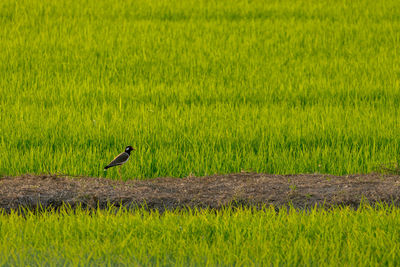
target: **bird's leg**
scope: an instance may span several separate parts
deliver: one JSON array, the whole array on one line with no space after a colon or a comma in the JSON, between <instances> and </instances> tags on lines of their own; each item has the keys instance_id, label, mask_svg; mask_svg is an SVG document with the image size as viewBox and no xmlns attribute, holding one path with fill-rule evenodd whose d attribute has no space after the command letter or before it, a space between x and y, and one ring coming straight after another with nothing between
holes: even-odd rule
<instances>
[{"instance_id":1,"label":"bird's leg","mask_svg":"<svg viewBox=\"0 0 400 267\"><path fill-rule=\"evenodd\" d=\"M120 178L122 181L121 168L122 170L122 165L120 165L119 169L118 169Z\"/></svg>"}]
</instances>

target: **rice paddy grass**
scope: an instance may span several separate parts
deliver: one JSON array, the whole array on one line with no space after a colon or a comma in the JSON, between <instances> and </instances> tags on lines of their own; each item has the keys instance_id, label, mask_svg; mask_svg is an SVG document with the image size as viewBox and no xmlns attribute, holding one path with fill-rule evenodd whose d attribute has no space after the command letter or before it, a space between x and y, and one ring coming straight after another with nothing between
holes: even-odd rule
<instances>
[{"instance_id":1,"label":"rice paddy grass","mask_svg":"<svg viewBox=\"0 0 400 267\"><path fill-rule=\"evenodd\" d=\"M335 208L329 211L318 209L303 211L290 210L277 212L272 207L261 210L227 208L219 211L195 210L168 211L162 215L138 209L133 211L111 209L92 212L81 210L72 211L66 208L59 212L27 213L23 216L16 213L0 215L0 264L8 266L58 266L62 265L73 266L177 266L330 266L397 266L400 262L400 248L399 241L400 231L400 209L381 204L374 207L366 205L356 211L349 208Z\"/></svg>"},{"instance_id":2,"label":"rice paddy grass","mask_svg":"<svg viewBox=\"0 0 400 267\"><path fill-rule=\"evenodd\" d=\"M0 175L14 175L25 173L58 173L118 178L117 170L103 171L103 167L128 144L138 148L124 168L122 177L142 179L163 176L177 177L238 172L242 170L282 174L291 173L321 173L340 174L372 172L379 163L399 162L400 142L399 106L400 102L400 1L384 1L211 1L162 1L98 1L2 0L0 7Z\"/></svg>"}]
</instances>

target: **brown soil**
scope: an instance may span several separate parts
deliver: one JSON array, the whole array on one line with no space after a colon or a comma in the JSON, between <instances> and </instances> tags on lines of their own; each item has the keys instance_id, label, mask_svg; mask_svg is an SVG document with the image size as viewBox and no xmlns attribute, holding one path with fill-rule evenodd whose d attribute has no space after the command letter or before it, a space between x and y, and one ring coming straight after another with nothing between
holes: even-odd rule
<instances>
[{"instance_id":1,"label":"brown soil","mask_svg":"<svg viewBox=\"0 0 400 267\"><path fill-rule=\"evenodd\" d=\"M117 181L101 178L73 178L64 176L48 175L25 175L17 177L6 177L0 178L0 207L8 211L22 207L33 209L39 204L44 208L57 208L66 203L73 207L80 205L89 208L97 207L104 208L111 204L115 206L145 206L150 209L156 209L162 212L166 209L172 209L184 207L213 208L220 208L226 205L272 205L278 208L290 203L297 208L304 208L319 205L327 207L334 205L348 205L356 208L364 198L370 203L383 202L400 206L400 176L376 174L339 176L316 174L284 175L276 175L249 173L237 173L239 174L219 175L203 177L173 178L160 178L144 181L132 180L127 182Z\"/></svg>"}]
</instances>

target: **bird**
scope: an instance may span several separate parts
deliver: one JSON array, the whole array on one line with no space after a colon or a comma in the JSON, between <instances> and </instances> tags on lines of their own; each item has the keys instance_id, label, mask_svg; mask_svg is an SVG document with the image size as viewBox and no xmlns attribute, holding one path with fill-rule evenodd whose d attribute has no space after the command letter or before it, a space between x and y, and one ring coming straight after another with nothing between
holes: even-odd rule
<instances>
[{"instance_id":1,"label":"bird","mask_svg":"<svg viewBox=\"0 0 400 267\"><path fill-rule=\"evenodd\" d=\"M112 160L108 165L104 167L104 171L105 171L109 168L122 165L127 162L130 156L131 151L135 151L136 149L131 146L127 146L125 149L125 151L121 153ZM119 174L121 179L121 166L119 169Z\"/></svg>"}]
</instances>

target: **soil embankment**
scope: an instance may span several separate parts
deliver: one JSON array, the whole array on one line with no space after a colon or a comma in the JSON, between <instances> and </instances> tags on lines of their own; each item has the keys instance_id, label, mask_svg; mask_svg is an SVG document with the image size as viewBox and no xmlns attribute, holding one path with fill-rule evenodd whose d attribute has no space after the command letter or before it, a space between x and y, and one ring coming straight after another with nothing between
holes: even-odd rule
<instances>
[{"instance_id":1,"label":"soil embankment","mask_svg":"<svg viewBox=\"0 0 400 267\"><path fill-rule=\"evenodd\" d=\"M134 180L125 182L99 178L79 178L51 175L26 175L15 177L0 177L0 208L8 211L22 207L35 209L39 203L44 208L57 208L66 203L73 207L80 205L84 207L93 208L97 207L104 208L111 203L115 206L129 206L144 205L151 209L157 209L161 212L167 209L173 209L182 207L213 208L218 209L225 205L272 205L279 208L290 203L297 208L311 207L316 204L328 207L335 205L348 205L356 208L364 198L370 203L381 202L400 205L400 176L376 174L337 176L319 174L277 175L250 173L238 173L225 175L216 175L204 177L176 178L160 178L142 181Z\"/></svg>"}]
</instances>

